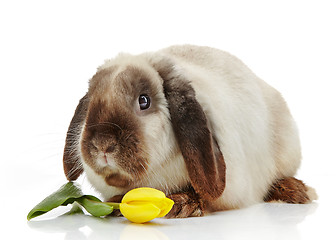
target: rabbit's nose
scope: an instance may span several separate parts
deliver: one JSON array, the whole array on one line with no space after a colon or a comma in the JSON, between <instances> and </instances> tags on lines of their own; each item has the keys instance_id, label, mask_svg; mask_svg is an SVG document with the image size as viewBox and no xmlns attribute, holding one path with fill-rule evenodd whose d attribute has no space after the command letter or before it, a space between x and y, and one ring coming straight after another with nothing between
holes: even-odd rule
<instances>
[{"instance_id":1,"label":"rabbit's nose","mask_svg":"<svg viewBox=\"0 0 336 240\"><path fill-rule=\"evenodd\" d=\"M110 153L114 152L116 145L117 144L111 144L108 146L107 147L104 152L106 153Z\"/></svg>"},{"instance_id":2,"label":"rabbit's nose","mask_svg":"<svg viewBox=\"0 0 336 240\"><path fill-rule=\"evenodd\" d=\"M103 154L110 153L111 153L115 151L117 146L117 143L114 137L112 136L110 136L107 138L99 136L98 137L94 137L91 141L92 145L96 150L105 153Z\"/></svg>"}]
</instances>

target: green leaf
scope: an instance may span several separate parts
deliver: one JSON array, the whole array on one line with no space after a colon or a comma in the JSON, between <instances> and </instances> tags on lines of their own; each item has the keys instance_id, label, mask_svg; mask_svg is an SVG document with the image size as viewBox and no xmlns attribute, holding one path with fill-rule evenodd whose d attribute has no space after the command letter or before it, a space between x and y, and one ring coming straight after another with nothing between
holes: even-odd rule
<instances>
[{"instance_id":1,"label":"green leaf","mask_svg":"<svg viewBox=\"0 0 336 240\"><path fill-rule=\"evenodd\" d=\"M79 187L78 187L72 182L67 182L69 183L64 184L61 188L46 198L41 202L34 207L27 215L27 219L30 220L47 212L59 206L66 206L67 204L72 203L77 199L83 196L83 195Z\"/></svg>"},{"instance_id":2,"label":"green leaf","mask_svg":"<svg viewBox=\"0 0 336 240\"><path fill-rule=\"evenodd\" d=\"M92 215L96 217L105 216L113 212L113 206L111 206L107 204L102 202L98 199L90 195L86 195L76 200L79 203Z\"/></svg>"},{"instance_id":3,"label":"green leaf","mask_svg":"<svg viewBox=\"0 0 336 240\"><path fill-rule=\"evenodd\" d=\"M28 213L27 218L29 220L36 217L41 215L57 207L61 206L65 206L72 203L75 205L73 207L67 214L83 213L80 208L79 204L83 206L91 215L98 217L107 215L113 212L113 208L118 208L119 204L115 203L105 203L100 200L92 195L83 195L79 187L72 182L68 182L68 183L64 185L58 190L50 195L37 205Z\"/></svg>"}]
</instances>

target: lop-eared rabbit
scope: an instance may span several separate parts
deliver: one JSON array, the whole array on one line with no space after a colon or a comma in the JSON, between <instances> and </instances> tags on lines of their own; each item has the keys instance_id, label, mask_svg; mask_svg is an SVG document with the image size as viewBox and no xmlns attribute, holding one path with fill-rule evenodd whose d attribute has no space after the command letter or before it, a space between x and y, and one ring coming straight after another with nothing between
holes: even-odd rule
<instances>
[{"instance_id":1,"label":"lop-eared rabbit","mask_svg":"<svg viewBox=\"0 0 336 240\"><path fill-rule=\"evenodd\" d=\"M89 89L78 105L68 130L63 159L65 174L68 180L75 181L83 171L94 188L108 201L118 201L129 190L138 187L152 187L162 191L176 202L168 217L178 217L201 216L208 212L240 208L265 201L281 201L289 203L308 203L317 198L315 191L294 177L301 160L300 142L296 125L284 100L279 92L259 78L237 58L223 51L207 47L184 45L171 47L155 52L151 52L138 55L120 54L116 58L105 62L89 82Z\"/></svg>"}]
</instances>

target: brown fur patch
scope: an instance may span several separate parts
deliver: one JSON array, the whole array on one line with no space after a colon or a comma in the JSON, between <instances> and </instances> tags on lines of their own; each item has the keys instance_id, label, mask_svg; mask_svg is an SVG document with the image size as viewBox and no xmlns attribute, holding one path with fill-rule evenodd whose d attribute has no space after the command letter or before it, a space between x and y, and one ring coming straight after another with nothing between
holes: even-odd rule
<instances>
[{"instance_id":1,"label":"brown fur patch","mask_svg":"<svg viewBox=\"0 0 336 240\"><path fill-rule=\"evenodd\" d=\"M117 187L121 187L123 188L129 186L131 182L130 181L129 179L119 174L111 174L105 178L105 180L109 185Z\"/></svg>"},{"instance_id":2,"label":"brown fur patch","mask_svg":"<svg viewBox=\"0 0 336 240\"><path fill-rule=\"evenodd\" d=\"M268 202L273 201L281 201L289 203L303 204L311 201L307 193L308 189L306 185L300 180L297 179L293 177L287 177L289 178L284 178L277 181L272 185L267 195L264 199L264 201Z\"/></svg>"},{"instance_id":3,"label":"brown fur patch","mask_svg":"<svg viewBox=\"0 0 336 240\"><path fill-rule=\"evenodd\" d=\"M107 184L114 186L123 187L130 185L132 180L135 181L141 177L146 171L148 164L148 157L144 150L144 141L141 129L141 122L138 118L136 108L140 94L147 94L151 97L155 97L157 90L153 87L149 78L145 72L133 66L128 66L120 72L115 72L118 67L114 67L110 70L105 68L101 70L91 79L89 92L90 102L87 113L85 129L84 129L81 143L84 160L90 167L105 178ZM115 169L108 167L99 167L96 163L97 156L105 152L111 160L112 158L116 165L129 174L133 179L127 179L123 175L116 174ZM152 105L146 114L156 111L155 101L152 101Z\"/></svg>"},{"instance_id":4,"label":"brown fur patch","mask_svg":"<svg viewBox=\"0 0 336 240\"><path fill-rule=\"evenodd\" d=\"M123 94L137 98L140 94L145 93L152 96L156 95L159 90L155 86L150 79L152 79L151 78L147 72L134 66L129 65L121 72L115 77L115 80L116 88L120 89L120 90Z\"/></svg>"},{"instance_id":5,"label":"brown fur patch","mask_svg":"<svg viewBox=\"0 0 336 240\"><path fill-rule=\"evenodd\" d=\"M96 73L91 79L89 83L89 87L88 96L92 99L96 96L100 96L105 93L108 88L110 84L110 80L116 72L118 68L117 66L113 66L111 67L102 69L96 72Z\"/></svg>"},{"instance_id":6,"label":"brown fur patch","mask_svg":"<svg viewBox=\"0 0 336 240\"><path fill-rule=\"evenodd\" d=\"M116 164L136 178L138 176L144 173L147 167L147 157L142 150L141 143L143 138L137 121L135 117L121 106L119 108L114 106L113 110L103 102L99 102L90 104L85 128L83 133L82 146L82 151L85 161L98 173L104 176L108 185L119 186L119 187L128 185L131 182L122 177L118 178L109 167L103 169L99 169L95 162L99 152L108 152L113 158Z\"/></svg>"},{"instance_id":7,"label":"brown fur patch","mask_svg":"<svg viewBox=\"0 0 336 240\"><path fill-rule=\"evenodd\" d=\"M180 193L173 194L168 196L167 197L173 200L175 203L171 211L167 214L166 218L177 218L196 217L203 216L204 214L205 205L203 201L200 197L194 190L192 187L190 187L184 191Z\"/></svg>"},{"instance_id":8,"label":"brown fur patch","mask_svg":"<svg viewBox=\"0 0 336 240\"><path fill-rule=\"evenodd\" d=\"M223 193L225 186L225 174L226 168L223 156L216 141L213 137L207 125L207 118L201 106L196 99L196 94L189 81L182 76L175 73L170 63L166 62L167 66L157 65L159 73L164 81L163 85L165 94L169 107L172 125L182 154L184 158L192 186L201 197L207 200L213 200L218 198ZM161 64L165 64L163 61Z\"/></svg>"}]
</instances>

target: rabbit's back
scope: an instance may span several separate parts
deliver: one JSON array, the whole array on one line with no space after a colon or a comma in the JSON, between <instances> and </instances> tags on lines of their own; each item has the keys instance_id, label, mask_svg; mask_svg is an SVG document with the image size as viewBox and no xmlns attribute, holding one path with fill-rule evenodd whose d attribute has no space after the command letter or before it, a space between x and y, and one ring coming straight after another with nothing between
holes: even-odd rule
<instances>
[{"instance_id":1,"label":"rabbit's back","mask_svg":"<svg viewBox=\"0 0 336 240\"><path fill-rule=\"evenodd\" d=\"M176 69L190 81L196 93L197 98L207 116L209 126L218 142L225 159L227 167L226 176L226 187L222 197L213 205L229 208L236 208L262 201L270 186L275 180L284 177L293 176L299 166L301 157L300 143L296 126L285 102L279 92L259 78L243 63L237 58L223 51L207 47L200 47L189 45L175 46L163 50L159 53L168 56L175 64Z\"/></svg>"}]
</instances>

